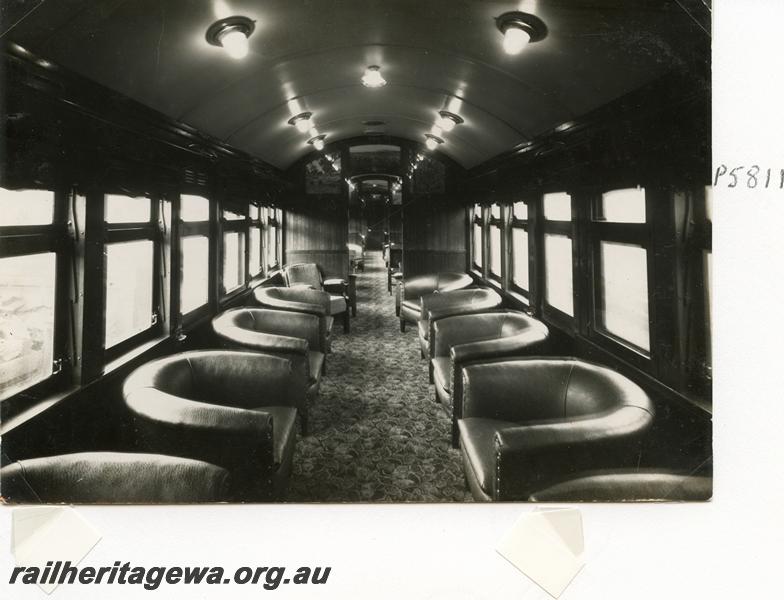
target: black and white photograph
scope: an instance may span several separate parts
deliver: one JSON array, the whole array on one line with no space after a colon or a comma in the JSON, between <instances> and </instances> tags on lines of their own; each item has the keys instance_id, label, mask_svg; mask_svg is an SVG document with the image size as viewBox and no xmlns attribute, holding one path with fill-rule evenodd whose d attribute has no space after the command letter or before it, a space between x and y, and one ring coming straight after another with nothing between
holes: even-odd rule
<instances>
[{"instance_id":1,"label":"black and white photograph","mask_svg":"<svg viewBox=\"0 0 784 600\"><path fill-rule=\"evenodd\" d=\"M740 182L780 188L779 166L712 164L712 10L704 0L0 0L0 423L2 438L0 493L5 504L201 504L649 502L707 502L713 497L712 188Z\"/></svg>"}]
</instances>

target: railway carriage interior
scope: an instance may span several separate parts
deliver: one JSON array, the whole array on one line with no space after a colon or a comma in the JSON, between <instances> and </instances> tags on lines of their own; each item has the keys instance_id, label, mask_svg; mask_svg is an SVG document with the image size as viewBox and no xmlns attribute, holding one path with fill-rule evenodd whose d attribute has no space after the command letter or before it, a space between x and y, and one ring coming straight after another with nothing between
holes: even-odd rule
<instances>
[{"instance_id":1,"label":"railway carriage interior","mask_svg":"<svg viewBox=\"0 0 784 600\"><path fill-rule=\"evenodd\" d=\"M710 107L710 9L701 1L556 0L432 1L71 0L53 3L3 2L0 168L0 413L2 432L2 497L5 502L400 502L706 500L712 491Z\"/></svg>"}]
</instances>

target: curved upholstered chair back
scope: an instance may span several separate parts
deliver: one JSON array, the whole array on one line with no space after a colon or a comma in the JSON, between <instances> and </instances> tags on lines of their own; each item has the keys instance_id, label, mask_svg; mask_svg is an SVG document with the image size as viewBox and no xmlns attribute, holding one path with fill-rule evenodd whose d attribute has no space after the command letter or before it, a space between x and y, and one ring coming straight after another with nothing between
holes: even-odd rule
<instances>
[{"instance_id":1,"label":"curved upholstered chair back","mask_svg":"<svg viewBox=\"0 0 784 600\"><path fill-rule=\"evenodd\" d=\"M417 299L421 296L435 292L444 292L457 290L466 288L473 284L473 279L467 273L457 272L440 272L436 273L425 274L404 279L403 285L404 299Z\"/></svg>"},{"instance_id":2,"label":"curved upholstered chair back","mask_svg":"<svg viewBox=\"0 0 784 600\"><path fill-rule=\"evenodd\" d=\"M126 400L132 403L144 396L149 402L156 399L165 404L167 395L234 408L254 408L267 405L296 405L303 393L292 380L292 369L290 361L280 357L253 352L218 350L203 350L182 353L151 361L135 370L125 381L123 389Z\"/></svg>"},{"instance_id":3,"label":"curved upholstered chair back","mask_svg":"<svg viewBox=\"0 0 784 600\"><path fill-rule=\"evenodd\" d=\"M464 392L461 418L458 423L460 444L468 482L475 500L526 500L534 493L556 482L588 470L629 468L639 464L644 436L653 422L654 407L647 394L633 382L608 368L573 358L545 358L535 357L474 364L462 368Z\"/></svg>"},{"instance_id":4,"label":"curved upholstered chair back","mask_svg":"<svg viewBox=\"0 0 784 600\"><path fill-rule=\"evenodd\" d=\"M320 351L319 321L317 316L311 314L262 308L242 307L225 311L213 319L213 328L220 337L241 346L284 352L304 352L309 349ZM289 340L279 340L286 336Z\"/></svg>"},{"instance_id":5,"label":"curved upholstered chair back","mask_svg":"<svg viewBox=\"0 0 784 600\"><path fill-rule=\"evenodd\" d=\"M463 370L463 418L492 414L505 421L521 422L545 420L577 420L624 409L646 413L649 417L654 411L653 404L648 396L639 386L620 374L608 368L577 359L567 358L520 358L467 366Z\"/></svg>"},{"instance_id":6,"label":"curved upholstered chair back","mask_svg":"<svg viewBox=\"0 0 784 600\"><path fill-rule=\"evenodd\" d=\"M329 293L320 290L301 287L258 287L253 290L254 299L262 305L277 309L304 312L319 315L330 315L330 298Z\"/></svg>"},{"instance_id":7,"label":"curved upholstered chair back","mask_svg":"<svg viewBox=\"0 0 784 600\"><path fill-rule=\"evenodd\" d=\"M449 356L454 348L457 361L472 360L478 358L492 358L507 355L511 352L540 347L548 338L550 332L544 323L520 311L499 310L452 316L434 321L432 326L431 357Z\"/></svg>"},{"instance_id":8,"label":"curved upholstered chair back","mask_svg":"<svg viewBox=\"0 0 784 600\"><path fill-rule=\"evenodd\" d=\"M306 404L305 378L294 376L291 361L285 358L249 351L205 350L187 352L155 360L140 367L127 378L123 386L124 402L131 412L136 447L143 451L202 460L228 469L232 478L232 498L244 500L266 500L284 495L291 467L296 431L297 408Z\"/></svg>"},{"instance_id":9,"label":"curved upholstered chair back","mask_svg":"<svg viewBox=\"0 0 784 600\"><path fill-rule=\"evenodd\" d=\"M315 263L299 263L284 266L283 271L287 286L296 286L301 285L310 286L314 289L319 290L323 290L323 276L317 264Z\"/></svg>"},{"instance_id":10,"label":"curved upholstered chair back","mask_svg":"<svg viewBox=\"0 0 784 600\"><path fill-rule=\"evenodd\" d=\"M226 501L229 497L229 475L227 470L206 462L156 454L101 452L87 452L21 460L0 468L0 484L5 501L15 503L185 503Z\"/></svg>"},{"instance_id":11,"label":"curved upholstered chair back","mask_svg":"<svg viewBox=\"0 0 784 600\"><path fill-rule=\"evenodd\" d=\"M430 294L422 297L422 305L421 320L428 320L432 318L442 318L447 316L493 309L501 306L503 299L496 291L489 288L476 288L474 289L462 289Z\"/></svg>"}]
</instances>

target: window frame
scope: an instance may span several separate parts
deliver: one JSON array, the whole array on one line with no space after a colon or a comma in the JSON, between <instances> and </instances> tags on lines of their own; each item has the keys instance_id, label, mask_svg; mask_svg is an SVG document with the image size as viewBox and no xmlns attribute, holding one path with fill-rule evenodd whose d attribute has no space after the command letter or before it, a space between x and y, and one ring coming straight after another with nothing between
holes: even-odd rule
<instances>
[{"instance_id":1,"label":"window frame","mask_svg":"<svg viewBox=\"0 0 784 600\"><path fill-rule=\"evenodd\" d=\"M509 217L507 221L508 225L506 236L508 240L508 250L507 254L508 264L507 274L508 280L508 289L515 294L523 298L526 304L532 306L533 290L535 283L535 267L536 247L532 252L533 234L533 224L531 218L531 208L527 200L521 199L508 206ZM522 230L526 232L528 273L528 289L524 288L516 283L514 279L515 259L514 230ZM518 203L524 203L527 208L527 214L525 219L517 217L513 207Z\"/></svg>"},{"instance_id":2,"label":"window frame","mask_svg":"<svg viewBox=\"0 0 784 600\"><path fill-rule=\"evenodd\" d=\"M536 281L539 288L537 292L542 316L562 328L575 333L578 326L578 313L580 309L578 267L580 258L578 245L576 203L574 195L571 191L558 190L544 193L539 195L536 201L536 212L538 223L536 238L537 269L538 275ZM546 235L559 235L567 237L571 241L572 257L571 265L572 289L572 300L573 316L552 305L547 300L547 258L545 248ZM555 194L564 193L569 194L571 206L571 217L570 221L548 220L545 216L545 196L551 193Z\"/></svg>"},{"instance_id":3,"label":"window frame","mask_svg":"<svg viewBox=\"0 0 784 600\"><path fill-rule=\"evenodd\" d=\"M146 222L110 223L103 221L103 265L102 274L103 310L102 314L103 322L102 335L104 364L111 362L139 346L163 334L164 326L164 315L162 299L162 271L161 258L162 238L159 227L161 205L157 198L144 197L150 204L150 220ZM152 259L153 263L152 274L153 279L152 294L152 301L150 309L151 323L148 328L128 338L109 347L105 346L105 335L107 314L106 297L107 276L106 250L110 244L150 240L153 244ZM109 194L106 192L103 196L104 204Z\"/></svg>"},{"instance_id":4,"label":"window frame","mask_svg":"<svg viewBox=\"0 0 784 600\"><path fill-rule=\"evenodd\" d=\"M213 224L216 213L215 204L203 190L197 190L193 192L183 192L179 194L176 218L178 229L177 238L178 268L178 275L173 293L177 294L178 321L182 330L189 327L209 316L214 302L214 285L216 242L212 234L215 228ZM197 237L197 236L206 238L208 243L208 284L207 297L204 303L190 310L186 313L182 313L182 287L184 275L184 265L183 240L187 237ZM195 196L203 198L207 201L209 208L209 219L200 221L182 221L182 201L184 196Z\"/></svg>"},{"instance_id":5,"label":"window frame","mask_svg":"<svg viewBox=\"0 0 784 600\"><path fill-rule=\"evenodd\" d=\"M485 225L487 208L483 204L476 203L470 207L471 214L470 225L471 253L471 270L480 276L484 278L486 263L486 248L487 238ZM481 233L480 248L481 255L480 258L480 263L476 263L475 240L475 226L478 225ZM479 215L475 214L478 207Z\"/></svg>"},{"instance_id":6,"label":"window frame","mask_svg":"<svg viewBox=\"0 0 784 600\"><path fill-rule=\"evenodd\" d=\"M281 269L282 263L282 229L283 213L282 209L274 206L266 206L267 213L265 235L262 244L266 266L266 273L270 273L277 270ZM273 252L275 262L269 262L269 232L271 228L275 228L275 238Z\"/></svg>"},{"instance_id":7,"label":"window frame","mask_svg":"<svg viewBox=\"0 0 784 600\"><path fill-rule=\"evenodd\" d=\"M75 256L68 222L68 203L71 194L58 189L46 190L53 194L54 205L51 223L36 225L16 225L0 226L0 258L10 258L49 253L55 253L54 314L52 340L52 372L44 378L0 401L9 405L22 398L38 399L60 391L72 384L74 377L74 358L70 335L73 314L69 308L71 273Z\"/></svg>"},{"instance_id":8,"label":"window frame","mask_svg":"<svg viewBox=\"0 0 784 600\"><path fill-rule=\"evenodd\" d=\"M502 204L496 202L487 208L486 221L486 240L487 268L487 279L495 283L499 286L503 286L507 262L505 258L504 250L506 246L505 236L506 228L504 222L506 207ZM498 257L500 264L498 265L499 273L494 273L492 269L492 228L496 228L499 236L499 242ZM499 217L493 216L492 206L497 206L499 209Z\"/></svg>"},{"instance_id":9,"label":"window frame","mask_svg":"<svg viewBox=\"0 0 784 600\"><path fill-rule=\"evenodd\" d=\"M263 276L266 272L264 249L264 225L262 221L262 206L251 203L249 205L247 242L246 246L248 258L247 271L248 280L252 280L257 277ZM259 256L257 257L259 266L258 272L251 272L252 257L251 232L254 229L258 231L259 239ZM254 208L256 212L256 218L253 217Z\"/></svg>"},{"instance_id":10,"label":"window frame","mask_svg":"<svg viewBox=\"0 0 784 600\"><path fill-rule=\"evenodd\" d=\"M587 238L592 266L591 273L589 311L587 322L587 336L601 347L639 368L648 372L652 371L657 347L655 320L656 307L653 300L655 291L655 271L652 228L653 204L650 200L645 189L645 205L646 223L637 223L609 222L600 219L603 193L627 188L612 187L590 196L588 220L589 225ZM647 296L649 327L649 342L650 350L646 350L623 338L607 330L602 324L600 312L603 300L602 293L601 246L602 242L626 244L640 247L646 251L647 283Z\"/></svg>"},{"instance_id":11,"label":"window frame","mask_svg":"<svg viewBox=\"0 0 784 600\"><path fill-rule=\"evenodd\" d=\"M228 204L224 203L221 207L219 218L220 226L220 247L219 280L218 285L220 302L225 303L244 291L247 287L249 279L249 237L250 219L247 205L244 206L244 211L240 205ZM228 291L225 287L225 248L226 236L230 233L240 233L240 239L244 240L241 261L242 273L241 282L235 287ZM238 215L242 215L242 219L229 219L226 215L227 211Z\"/></svg>"}]
</instances>

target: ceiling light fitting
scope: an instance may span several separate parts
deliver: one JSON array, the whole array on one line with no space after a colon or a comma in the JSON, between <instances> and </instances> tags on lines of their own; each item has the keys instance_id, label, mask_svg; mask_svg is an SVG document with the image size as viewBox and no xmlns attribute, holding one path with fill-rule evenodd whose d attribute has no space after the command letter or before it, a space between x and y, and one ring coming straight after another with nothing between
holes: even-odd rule
<instances>
[{"instance_id":1,"label":"ceiling light fitting","mask_svg":"<svg viewBox=\"0 0 784 600\"><path fill-rule=\"evenodd\" d=\"M325 141L326 135L322 134L309 139L307 143L312 145L317 150L323 150L325 146Z\"/></svg>"},{"instance_id":2,"label":"ceiling light fitting","mask_svg":"<svg viewBox=\"0 0 784 600\"><path fill-rule=\"evenodd\" d=\"M425 143L426 147L430 150L435 150L439 145L444 143L443 139L437 136L430 134L425 134L426 141Z\"/></svg>"},{"instance_id":3,"label":"ceiling light fitting","mask_svg":"<svg viewBox=\"0 0 784 600\"><path fill-rule=\"evenodd\" d=\"M448 111L443 110L438 112L439 117L435 124L445 132L449 132L453 130L455 126L464 122L464 120L459 116Z\"/></svg>"},{"instance_id":4,"label":"ceiling light fitting","mask_svg":"<svg viewBox=\"0 0 784 600\"><path fill-rule=\"evenodd\" d=\"M362 84L366 87L377 88L385 86L387 82L380 73L380 67L376 65L372 65L367 67L361 79Z\"/></svg>"},{"instance_id":5,"label":"ceiling light fitting","mask_svg":"<svg viewBox=\"0 0 784 600\"><path fill-rule=\"evenodd\" d=\"M209 44L224 48L229 56L235 59L241 59L246 57L248 53L248 39L255 29L255 22L247 17L241 16L232 16L217 21L210 26L206 33L206 39Z\"/></svg>"},{"instance_id":6,"label":"ceiling light fitting","mask_svg":"<svg viewBox=\"0 0 784 600\"><path fill-rule=\"evenodd\" d=\"M510 55L515 55L521 52L528 44L542 40L547 36L548 30L543 21L534 15L517 11L503 13L496 20L497 29L504 35L503 44L504 51Z\"/></svg>"},{"instance_id":7,"label":"ceiling light fitting","mask_svg":"<svg viewBox=\"0 0 784 600\"><path fill-rule=\"evenodd\" d=\"M312 125L312 112L304 112L294 116L288 120L288 124L295 126L298 131L302 133L307 133L311 129Z\"/></svg>"}]
</instances>

